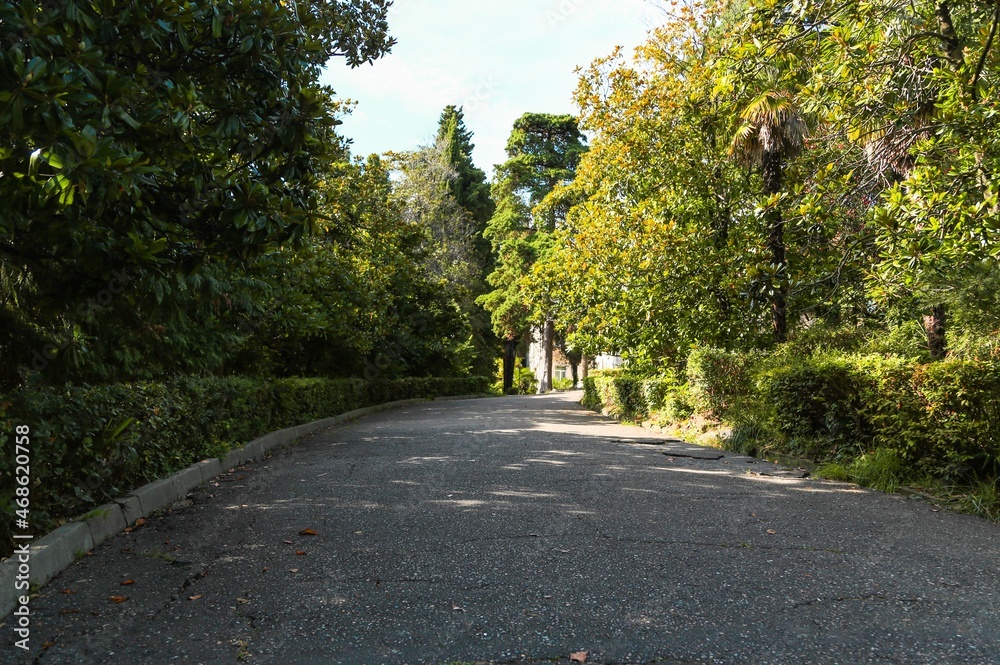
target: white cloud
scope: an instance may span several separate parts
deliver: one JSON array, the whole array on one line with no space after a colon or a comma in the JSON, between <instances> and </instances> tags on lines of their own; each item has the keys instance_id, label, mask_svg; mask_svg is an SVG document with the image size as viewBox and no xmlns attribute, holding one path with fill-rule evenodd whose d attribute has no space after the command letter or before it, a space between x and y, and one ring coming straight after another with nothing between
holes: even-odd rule
<instances>
[{"instance_id":1,"label":"white cloud","mask_svg":"<svg viewBox=\"0 0 1000 665\"><path fill-rule=\"evenodd\" d=\"M390 31L399 41L392 54L370 66L349 70L339 63L332 63L325 79L342 96L358 100L356 115L346 118L342 131L355 139L356 153L413 149L433 138L440 111L448 104L464 105L467 124L474 134L476 164L488 172L505 158L505 143L514 120L525 112L575 113L572 97L576 84L574 69L610 52L617 44L630 48L642 42L650 21L649 4L643 0L510 0L504 4L455 0L398 0L390 16Z\"/></svg>"}]
</instances>

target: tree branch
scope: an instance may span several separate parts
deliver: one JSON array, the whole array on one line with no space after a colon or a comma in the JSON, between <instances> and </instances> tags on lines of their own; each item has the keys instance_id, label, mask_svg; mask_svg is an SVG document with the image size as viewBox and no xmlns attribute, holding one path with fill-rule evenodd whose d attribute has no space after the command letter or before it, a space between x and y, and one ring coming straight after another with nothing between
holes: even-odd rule
<instances>
[{"instance_id":1,"label":"tree branch","mask_svg":"<svg viewBox=\"0 0 1000 665\"><path fill-rule=\"evenodd\" d=\"M997 0L994 11L993 19L986 43L977 65L971 84L971 97L974 102L979 102L979 95L977 87L996 33L998 25L1000 21L1000 0Z\"/></svg>"}]
</instances>

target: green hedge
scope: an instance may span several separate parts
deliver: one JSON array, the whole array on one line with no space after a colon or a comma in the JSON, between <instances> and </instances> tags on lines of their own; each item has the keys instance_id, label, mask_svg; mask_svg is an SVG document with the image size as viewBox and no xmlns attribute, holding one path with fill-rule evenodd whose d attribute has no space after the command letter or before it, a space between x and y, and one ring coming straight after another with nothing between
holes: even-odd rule
<instances>
[{"instance_id":1,"label":"green hedge","mask_svg":"<svg viewBox=\"0 0 1000 665\"><path fill-rule=\"evenodd\" d=\"M935 475L986 471L1000 463L1000 362L954 359L928 364L892 357L827 354L767 371L759 380L762 399L774 409L771 424L778 433L790 439L801 438L828 443L819 447L819 457L832 458L844 453L855 454L876 448L896 451L915 468Z\"/></svg>"},{"instance_id":2,"label":"green hedge","mask_svg":"<svg viewBox=\"0 0 1000 665\"><path fill-rule=\"evenodd\" d=\"M487 379L475 378L417 378L383 381L310 379L186 378L163 383L37 389L0 399L0 547L9 552L15 454L13 433L19 424L31 427L31 523L36 533L43 533L59 523L157 478L164 477L202 459L222 454L268 432L340 414L364 406L405 399L481 393L487 390Z\"/></svg>"},{"instance_id":3,"label":"green hedge","mask_svg":"<svg viewBox=\"0 0 1000 665\"><path fill-rule=\"evenodd\" d=\"M582 401L583 406L623 420L641 420L655 411L662 410L669 401L676 386L676 380L671 377L641 378L610 372L609 373L589 375L584 381L584 397Z\"/></svg>"},{"instance_id":4,"label":"green hedge","mask_svg":"<svg viewBox=\"0 0 1000 665\"><path fill-rule=\"evenodd\" d=\"M769 405L773 415L769 422L775 431L788 438L804 437L827 440L838 443L859 442L870 438L872 425L865 412L865 398L871 399L873 393L869 388L867 378L849 358L835 357L805 360L801 364L781 365L763 374L758 381L760 399L765 410Z\"/></svg>"},{"instance_id":5,"label":"green hedge","mask_svg":"<svg viewBox=\"0 0 1000 665\"><path fill-rule=\"evenodd\" d=\"M1000 361L952 358L934 363L888 355L865 355L837 352L815 352L811 356L782 351L771 354L743 353L701 348L693 350L688 362L686 384L670 378L645 379L621 373L589 377L585 382L585 406L619 418L638 421L654 415L658 421L680 422L696 411L732 428L734 447L747 453L764 448L784 454L808 456L820 461L848 462L873 451L889 451L905 462L910 473L948 479L988 478L1000 470Z\"/></svg>"},{"instance_id":6,"label":"green hedge","mask_svg":"<svg viewBox=\"0 0 1000 665\"><path fill-rule=\"evenodd\" d=\"M737 352L705 347L697 347L689 354L687 362L687 376L690 393L695 407L700 411L710 416L721 419L734 410L741 408L746 400L754 395L753 370L761 358L760 354Z\"/></svg>"}]
</instances>

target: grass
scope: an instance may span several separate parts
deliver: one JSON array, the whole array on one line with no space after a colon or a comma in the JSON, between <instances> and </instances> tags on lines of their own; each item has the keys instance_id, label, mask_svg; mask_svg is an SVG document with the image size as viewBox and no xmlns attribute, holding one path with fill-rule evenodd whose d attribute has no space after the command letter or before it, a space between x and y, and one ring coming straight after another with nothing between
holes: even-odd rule
<instances>
[{"instance_id":1,"label":"grass","mask_svg":"<svg viewBox=\"0 0 1000 665\"><path fill-rule=\"evenodd\" d=\"M764 426L753 420L738 424L733 427L731 435L726 440L726 449L743 455L754 456L761 451L770 434Z\"/></svg>"},{"instance_id":2,"label":"grass","mask_svg":"<svg viewBox=\"0 0 1000 665\"><path fill-rule=\"evenodd\" d=\"M87 513L80 518L79 517L79 521L85 521L97 517L103 517L109 514L111 512L107 509L97 508Z\"/></svg>"},{"instance_id":3,"label":"grass","mask_svg":"<svg viewBox=\"0 0 1000 665\"><path fill-rule=\"evenodd\" d=\"M959 500L964 512L994 521L1000 521L1000 490L997 479L979 481L973 485L969 493Z\"/></svg>"},{"instance_id":4,"label":"grass","mask_svg":"<svg viewBox=\"0 0 1000 665\"><path fill-rule=\"evenodd\" d=\"M897 452L887 449L877 449L860 457L850 464L848 468L848 473L853 481L861 485L889 493L894 493L898 490L905 475L905 467L903 459Z\"/></svg>"},{"instance_id":5,"label":"grass","mask_svg":"<svg viewBox=\"0 0 1000 665\"><path fill-rule=\"evenodd\" d=\"M838 463L828 463L822 465L815 471L813 475L819 478L844 482L851 482L851 477L846 467Z\"/></svg>"},{"instance_id":6,"label":"grass","mask_svg":"<svg viewBox=\"0 0 1000 665\"><path fill-rule=\"evenodd\" d=\"M817 477L826 479L853 483L888 493L896 493L906 478L906 469L904 461L897 452L887 449L876 449L859 457L847 464L829 463L821 465L814 474Z\"/></svg>"}]
</instances>

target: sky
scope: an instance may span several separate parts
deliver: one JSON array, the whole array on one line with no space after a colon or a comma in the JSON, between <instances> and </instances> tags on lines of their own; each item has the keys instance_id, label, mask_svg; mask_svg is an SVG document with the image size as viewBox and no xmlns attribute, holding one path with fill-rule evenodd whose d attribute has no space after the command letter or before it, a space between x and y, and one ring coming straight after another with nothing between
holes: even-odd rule
<instances>
[{"instance_id":1,"label":"sky","mask_svg":"<svg viewBox=\"0 0 1000 665\"><path fill-rule=\"evenodd\" d=\"M357 101L357 107L339 129L353 141L352 152L357 155L416 149L433 141L441 111L449 104L464 106L466 127L474 133L474 162L491 177L494 165L506 161L505 146L514 121L525 112L577 114L573 96L577 81L574 70L612 52L616 45L630 50L642 43L658 12L648 0L505 0L501 2L478 0L396 0L389 17L390 34L398 40L391 54L372 64L351 70L339 59L329 64L322 81L333 87L339 97Z\"/></svg>"}]
</instances>

